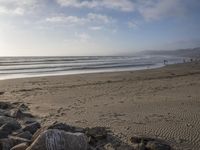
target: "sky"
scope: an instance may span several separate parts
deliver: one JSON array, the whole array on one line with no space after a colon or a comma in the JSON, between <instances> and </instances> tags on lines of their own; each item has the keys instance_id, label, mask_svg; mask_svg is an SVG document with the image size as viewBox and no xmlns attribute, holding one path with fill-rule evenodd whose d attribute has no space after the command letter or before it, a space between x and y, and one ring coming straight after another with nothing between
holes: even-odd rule
<instances>
[{"instance_id":1,"label":"sky","mask_svg":"<svg viewBox=\"0 0 200 150\"><path fill-rule=\"evenodd\" d=\"M130 55L136 52L146 50L169 50L187 48L200 47L200 0L0 0L0 56L53 56L96 55Z\"/></svg>"}]
</instances>

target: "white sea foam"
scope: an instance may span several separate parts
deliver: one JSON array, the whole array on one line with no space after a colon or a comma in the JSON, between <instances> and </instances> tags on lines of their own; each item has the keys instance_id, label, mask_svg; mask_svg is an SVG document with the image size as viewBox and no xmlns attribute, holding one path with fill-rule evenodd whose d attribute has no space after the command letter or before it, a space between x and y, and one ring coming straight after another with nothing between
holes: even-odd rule
<instances>
[{"instance_id":1,"label":"white sea foam","mask_svg":"<svg viewBox=\"0 0 200 150\"><path fill-rule=\"evenodd\" d=\"M27 77L33 77L44 76L55 75L78 74L83 73L106 72L120 71L131 70L136 70L154 68L163 66L163 60L168 60L168 63L172 64L174 63L178 63L182 62L183 58L179 57L165 56L153 56L147 55L149 56L129 56L131 57L125 56L112 56L102 57L96 56L64 57L0 57L0 79L22 78Z\"/></svg>"}]
</instances>

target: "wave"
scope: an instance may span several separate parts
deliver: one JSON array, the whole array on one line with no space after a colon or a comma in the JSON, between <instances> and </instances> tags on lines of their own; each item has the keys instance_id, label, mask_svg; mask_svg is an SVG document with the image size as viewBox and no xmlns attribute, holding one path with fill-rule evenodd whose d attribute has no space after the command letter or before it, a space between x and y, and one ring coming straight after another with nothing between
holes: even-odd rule
<instances>
[{"instance_id":1,"label":"wave","mask_svg":"<svg viewBox=\"0 0 200 150\"><path fill-rule=\"evenodd\" d=\"M70 57L0 57L0 79L9 78L14 78L20 74L24 77L45 75L52 74L69 74L72 72L79 73L98 72L113 71L117 70L118 71L126 69L135 70L139 68L141 69L145 69L150 67L154 67L163 65L163 60L166 59L171 63L177 63L182 61L182 58L169 56L144 56L130 56L132 57L126 56L92 56Z\"/></svg>"}]
</instances>

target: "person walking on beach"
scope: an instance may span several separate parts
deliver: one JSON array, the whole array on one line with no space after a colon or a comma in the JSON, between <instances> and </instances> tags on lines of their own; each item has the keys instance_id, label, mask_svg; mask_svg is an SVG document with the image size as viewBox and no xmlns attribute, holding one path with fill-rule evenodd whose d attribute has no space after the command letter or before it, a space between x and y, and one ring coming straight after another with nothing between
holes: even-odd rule
<instances>
[{"instance_id":1,"label":"person walking on beach","mask_svg":"<svg viewBox=\"0 0 200 150\"><path fill-rule=\"evenodd\" d=\"M164 65L165 65L169 62L166 60L163 61Z\"/></svg>"}]
</instances>

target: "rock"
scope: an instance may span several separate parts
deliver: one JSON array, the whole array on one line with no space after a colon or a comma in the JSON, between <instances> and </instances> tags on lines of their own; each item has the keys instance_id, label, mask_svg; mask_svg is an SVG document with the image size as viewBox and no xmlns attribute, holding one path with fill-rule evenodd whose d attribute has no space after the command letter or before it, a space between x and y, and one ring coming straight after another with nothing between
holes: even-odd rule
<instances>
[{"instance_id":1,"label":"rock","mask_svg":"<svg viewBox=\"0 0 200 150\"><path fill-rule=\"evenodd\" d=\"M130 141L132 142L130 143L137 144L144 142L142 143L146 144L150 141L155 141L155 139L146 137L139 137L133 136L135 137L131 137Z\"/></svg>"},{"instance_id":2,"label":"rock","mask_svg":"<svg viewBox=\"0 0 200 150\"><path fill-rule=\"evenodd\" d=\"M105 145L104 144L104 149L107 150L115 150L115 148L111 145L113 144L109 143Z\"/></svg>"},{"instance_id":3,"label":"rock","mask_svg":"<svg viewBox=\"0 0 200 150\"><path fill-rule=\"evenodd\" d=\"M8 111L1 109L0 110L0 116L4 116L9 113L8 112Z\"/></svg>"},{"instance_id":4,"label":"rock","mask_svg":"<svg viewBox=\"0 0 200 150\"><path fill-rule=\"evenodd\" d=\"M147 149L150 150L171 150L171 147L169 145L156 141L149 141L146 146Z\"/></svg>"},{"instance_id":5,"label":"rock","mask_svg":"<svg viewBox=\"0 0 200 150\"><path fill-rule=\"evenodd\" d=\"M32 141L35 141L38 137L38 136L47 130L48 130L48 127L44 126L46 127L42 127L37 130L33 135L32 137Z\"/></svg>"},{"instance_id":6,"label":"rock","mask_svg":"<svg viewBox=\"0 0 200 150\"><path fill-rule=\"evenodd\" d=\"M92 128L87 128L86 131L86 135L90 137L95 138L97 140L105 139L107 136L107 132L106 128L102 127L96 127Z\"/></svg>"},{"instance_id":7,"label":"rock","mask_svg":"<svg viewBox=\"0 0 200 150\"><path fill-rule=\"evenodd\" d=\"M143 140L139 137L131 137L130 141L133 143L141 143L141 140Z\"/></svg>"},{"instance_id":8,"label":"rock","mask_svg":"<svg viewBox=\"0 0 200 150\"><path fill-rule=\"evenodd\" d=\"M5 124L0 127L0 131L2 131L6 132L10 134L14 131L15 131L21 128L21 126L18 121L14 120L12 121L11 121Z\"/></svg>"},{"instance_id":9,"label":"rock","mask_svg":"<svg viewBox=\"0 0 200 150\"><path fill-rule=\"evenodd\" d=\"M32 134L34 134L40 127L41 129L41 127L40 123L36 122L29 124L24 127L23 130L24 131L28 131Z\"/></svg>"},{"instance_id":10,"label":"rock","mask_svg":"<svg viewBox=\"0 0 200 150\"><path fill-rule=\"evenodd\" d=\"M21 119L22 118L29 117L27 118L31 118L34 116L32 114L23 112L20 108L16 108L18 109L11 110L9 116L15 118Z\"/></svg>"},{"instance_id":11,"label":"rock","mask_svg":"<svg viewBox=\"0 0 200 150\"><path fill-rule=\"evenodd\" d=\"M0 102L0 109L7 109L12 108L12 105L8 102Z\"/></svg>"},{"instance_id":12,"label":"rock","mask_svg":"<svg viewBox=\"0 0 200 150\"><path fill-rule=\"evenodd\" d=\"M34 119L29 118L27 121L26 119L24 123L26 124L30 124L36 122L36 120Z\"/></svg>"},{"instance_id":13,"label":"rock","mask_svg":"<svg viewBox=\"0 0 200 150\"><path fill-rule=\"evenodd\" d=\"M63 123L57 123L57 122L53 124L48 127L48 129L54 129L63 130L67 132L71 132L74 133L79 132L84 133L85 131L85 129L83 128L71 126L67 124Z\"/></svg>"},{"instance_id":14,"label":"rock","mask_svg":"<svg viewBox=\"0 0 200 150\"><path fill-rule=\"evenodd\" d=\"M19 144L11 148L11 150L26 150L28 147L29 146L28 143L23 143Z\"/></svg>"},{"instance_id":15,"label":"rock","mask_svg":"<svg viewBox=\"0 0 200 150\"><path fill-rule=\"evenodd\" d=\"M25 111L29 110L29 107L28 106L24 104L20 104L19 108L21 111Z\"/></svg>"},{"instance_id":16,"label":"rock","mask_svg":"<svg viewBox=\"0 0 200 150\"><path fill-rule=\"evenodd\" d=\"M74 132L76 133L77 132L81 133L85 133L85 129L80 127L75 127Z\"/></svg>"},{"instance_id":17,"label":"rock","mask_svg":"<svg viewBox=\"0 0 200 150\"><path fill-rule=\"evenodd\" d=\"M47 130L38 136L38 138L32 143L30 147L27 148L27 150L65 150L87 150L88 145L87 142L87 137L82 133L74 133L66 132L62 130L52 129L48 129L50 130Z\"/></svg>"},{"instance_id":18,"label":"rock","mask_svg":"<svg viewBox=\"0 0 200 150\"><path fill-rule=\"evenodd\" d=\"M20 133L16 135L18 137L30 140L32 139L32 135L29 131L25 131L25 132Z\"/></svg>"},{"instance_id":19,"label":"rock","mask_svg":"<svg viewBox=\"0 0 200 150\"><path fill-rule=\"evenodd\" d=\"M0 139L3 139L8 137L9 133L4 131L0 131Z\"/></svg>"},{"instance_id":20,"label":"rock","mask_svg":"<svg viewBox=\"0 0 200 150\"><path fill-rule=\"evenodd\" d=\"M13 109L15 110L11 110L10 115L10 117L17 118L22 118L23 114L23 112L19 109Z\"/></svg>"},{"instance_id":21,"label":"rock","mask_svg":"<svg viewBox=\"0 0 200 150\"><path fill-rule=\"evenodd\" d=\"M0 92L0 95L2 95L6 92Z\"/></svg>"},{"instance_id":22,"label":"rock","mask_svg":"<svg viewBox=\"0 0 200 150\"><path fill-rule=\"evenodd\" d=\"M56 123L54 124L49 126L48 129L54 129L63 130L67 132L74 132L75 131L75 127L73 127L64 123Z\"/></svg>"},{"instance_id":23,"label":"rock","mask_svg":"<svg viewBox=\"0 0 200 150\"><path fill-rule=\"evenodd\" d=\"M128 145L122 145L118 147L114 150L136 150L134 148Z\"/></svg>"},{"instance_id":24,"label":"rock","mask_svg":"<svg viewBox=\"0 0 200 150\"><path fill-rule=\"evenodd\" d=\"M146 149L146 147L144 143L140 143L138 144L134 144L133 147L134 150L148 150L150 149Z\"/></svg>"},{"instance_id":25,"label":"rock","mask_svg":"<svg viewBox=\"0 0 200 150\"><path fill-rule=\"evenodd\" d=\"M89 146L87 150L95 150L97 149L91 146Z\"/></svg>"},{"instance_id":26,"label":"rock","mask_svg":"<svg viewBox=\"0 0 200 150\"><path fill-rule=\"evenodd\" d=\"M1 126L9 122L15 121L16 120L10 117L4 116L0 116L0 126Z\"/></svg>"},{"instance_id":27,"label":"rock","mask_svg":"<svg viewBox=\"0 0 200 150\"><path fill-rule=\"evenodd\" d=\"M31 141L22 138L16 137L12 137L11 135L11 137L3 139L0 140L0 150L9 150L16 145L23 143L28 143Z\"/></svg>"}]
</instances>

